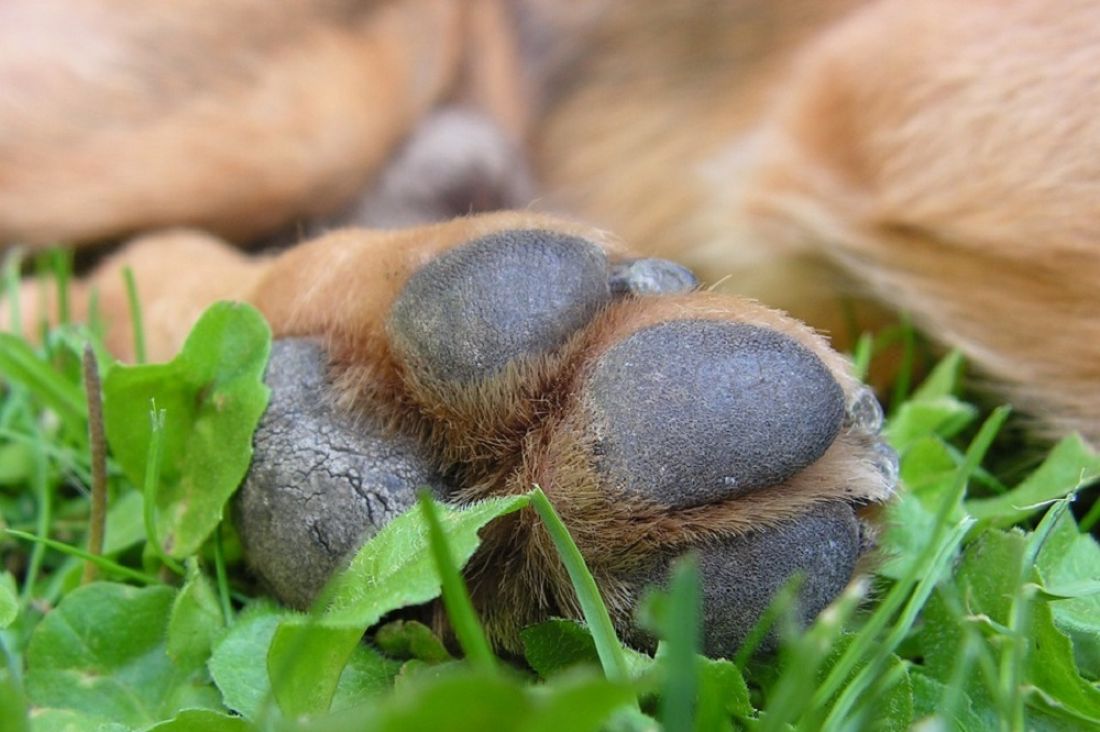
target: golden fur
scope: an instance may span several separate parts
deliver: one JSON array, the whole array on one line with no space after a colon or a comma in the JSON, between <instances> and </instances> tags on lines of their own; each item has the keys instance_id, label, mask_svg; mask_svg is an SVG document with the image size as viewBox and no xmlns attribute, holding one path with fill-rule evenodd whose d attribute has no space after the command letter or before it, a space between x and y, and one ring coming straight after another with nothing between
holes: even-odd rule
<instances>
[{"instance_id":1,"label":"golden fur","mask_svg":"<svg viewBox=\"0 0 1100 732\"><path fill-rule=\"evenodd\" d=\"M273 7L257 0L169 3L16 0L0 7L0 243L81 243L143 232L147 238L119 256L137 268L157 353L169 353L204 301L244 292L260 266L194 233L154 233L163 227L190 226L242 243L308 216L336 211L377 176L401 140L430 110L452 103L477 109L530 151L541 191L530 207L579 217L614 232L638 251L665 255L696 267L706 280L788 310L819 328L840 329L839 290L908 310L931 335L961 349L1018 404L1055 432L1073 429L1100 440L1100 250L1095 229L1099 205L1100 6L1086 1L995 0L845 1L554 2L550 0L295 0ZM349 254L334 244L288 253L287 283L268 278L252 292L280 331L304 318L332 324L372 302L301 281L327 275ZM98 275L107 316L123 320L123 303L106 269ZM312 291L308 318L285 299Z\"/></svg>"}]
</instances>

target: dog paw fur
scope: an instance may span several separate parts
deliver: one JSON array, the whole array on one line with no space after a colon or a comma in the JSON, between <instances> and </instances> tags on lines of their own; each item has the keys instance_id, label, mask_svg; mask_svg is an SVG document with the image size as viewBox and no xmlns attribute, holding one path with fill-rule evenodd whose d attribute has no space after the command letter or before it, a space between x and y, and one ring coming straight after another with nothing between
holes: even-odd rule
<instances>
[{"instance_id":1,"label":"dog paw fur","mask_svg":"<svg viewBox=\"0 0 1100 732\"><path fill-rule=\"evenodd\" d=\"M843 590L873 542L873 529L860 515L890 497L897 480L896 456L880 440L881 414L873 396L849 375L846 364L819 336L794 320L750 302L699 291L689 271L664 260L632 258L592 237L544 228L505 228L430 246L395 263L388 260L362 276L375 284L357 327L335 326L277 341L266 378L274 396L255 439L254 463L236 502L235 517L253 571L284 601L303 608L360 543L414 502L417 489L429 485L439 499L456 505L541 486L568 525L598 583L622 637L643 648L653 642L635 624L633 611L647 586L664 582L675 557L696 551L704 585L704 650L713 655L733 654L779 590L794 574L803 577L797 597L799 619L807 623ZM519 629L548 617L581 614L567 577L537 517L523 511L490 524L467 572L475 602L497 646L516 651ZM354 282L347 280L345 300L355 301Z\"/></svg>"}]
</instances>

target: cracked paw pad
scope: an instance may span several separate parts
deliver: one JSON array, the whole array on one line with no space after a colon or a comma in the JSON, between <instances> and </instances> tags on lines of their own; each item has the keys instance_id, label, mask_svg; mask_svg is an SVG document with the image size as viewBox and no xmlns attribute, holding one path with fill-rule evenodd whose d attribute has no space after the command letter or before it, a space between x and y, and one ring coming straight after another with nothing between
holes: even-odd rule
<instances>
[{"instance_id":1,"label":"cracked paw pad","mask_svg":"<svg viewBox=\"0 0 1100 732\"><path fill-rule=\"evenodd\" d=\"M367 417L355 420L328 403L325 354L315 342L299 338L275 342L264 382L271 388L271 401L253 438L254 452L250 471L236 498L235 515L244 550L255 573L285 602L298 608L306 608L326 580L355 549L379 529L415 503L417 489L428 484L441 494L441 484L415 440L386 432Z\"/></svg>"}]
</instances>

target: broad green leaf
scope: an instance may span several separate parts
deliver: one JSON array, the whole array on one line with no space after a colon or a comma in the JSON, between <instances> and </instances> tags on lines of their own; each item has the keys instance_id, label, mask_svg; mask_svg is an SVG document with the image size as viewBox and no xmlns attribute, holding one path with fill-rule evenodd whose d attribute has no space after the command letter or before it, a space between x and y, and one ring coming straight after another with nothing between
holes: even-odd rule
<instances>
[{"instance_id":1,"label":"broad green leaf","mask_svg":"<svg viewBox=\"0 0 1100 732\"><path fill-rule=\"evenodd\" d=\"M1037 557L1037 567L1045 590L1049 593L1067 595L1079 586L1100 582L1100 545L1091 535L1079 533L1070 515L1063 514ZM1093 679L1100 679L1100 594L1090 594L1083 596L1050 602L1055 624L1072 639L1076 659L1082 672Z\"/></svg>"},{"instance_id":2,"label":"broad green leaf","mask_svg":"<svg viewBox=\"0 0 1100 732\"><path fill-rule=\"evenodd\" d=\"M554 619L523 629L521 633L525 659L541 677L547 678L582 664L599 668L599 660L594 642L586 627L575 621L563 619Z\"/></svg>"},{"instance_id":3,"label":"broad green leaf","mask_svg":"<svg viewBox=\"0 0 1100 732\"><path fill-rule=\"evenodd\" d=\"M18 486L29 481L33 471L34 459L31 447L25 443L17 442L8 442L0 445L0 486Z\"/></svg>"},{"instance_id":4,"label":"broad green leaf","mask_svg":"<svg viewBox=\"0 0 1100 732\"><path fill-rule=\"evenodd\" d=\"M19 608L18 590L14 579L10 572L0 573L0 629L6 628L12 624L18 616Z\"/></svg>"},{"instance_id":5,"label":"broad green leaf","mask_svg":"<svg viewBox=\"0 0 1100 732\"><path fill-rule=\"evenodd\" d=\"M189 559L186 582L177 595L173 603L167 631L167 653L181 667L196 667L204 664L210 656L213 643L224 627L224 620L216 593L208 579L203 575L194 559Z\"/></svg>"},{"instance_id":6,"label":"broad green leaf","mask_svg":"<svg viewBox=\"0 0 1100 732\"><path fill-rule=\"evenodd\" d=\"M71 710L49 709L36 710L31 720L30 732L134 732L134 728L119 723L103 721L95 716Z\"/></svg>"},{"instance_id":7,"label":"broad green leaf","mask_svg":"<svg viewBox=\"0 0 1100 732\"><path fill-rule=\"evenodd\" d=\"M266 660L271 640L280 621L291 613L267 602L258 602L245 609L215 645L208 666L211 675L222 696L225 706L237 712L247 719L256 720L269 694L270 686L268 679Z\"/></svg>"},{"instance_id":8,"label":"broad green leaf","mask_svg":"<svg viewBox=\"0 0 1100 732\"><path fill-rule=\"evenodd\" d=\"M891 418L885 429L885 434L891 444L903 455L913 442L924 437L935 435L945 438L952 437L972 422L977 415L977 409L951 396L940 396L926 401L914 402L907 402L900 407L896 415Z\"/></svg>"},{"instance_id":9,"label":"broad green leaf","mask_svg":"<svg viewBox=\"0 0 1100 732\"><path fill-rule=\"evenodd\" d=\"M166 413L165 441L157 501L157 529L160 541L171 556L181 558L195 553L221 519L224 506L246 473L252 455L251 436L267 403L269 390L261 381L270 349L271 331L257 310L243 304L219 303L208 309L198 321L176 359L164 364L113 367L104 382L104 412L109 444L120 465L136 486L143 482L151 429L149 413L151 403Z\"/></svg>"},{"instance_id":10,"label":"broad green leaf","mask_svg":"<svg viewBox=\"0 0 1100 732\"><path fill-rule=\"evenodd\" d=\"M427 602L440 596L441 586L429 548L428 528L419 510L414 507L388 524L360 549L347 568L336 576L322 594L318 612L312 617L284 621L276 631L268 658L268 667L280 708L289 716L321 712L328 708L344 666L363 633L390 611ZM462 508L440 507L440 519L456 565L463 567L479 545L478 531L493 519L523 508L530 500L525 494L488 500Z\"/></svg>"},{"instance_id":11,"label":"broad green leaf","mask_svg":"<svg viewBox=\"0 0 1100 732\"><path fill-rule=\"evenodd\" d=\"M393 688L395 679L402 667L402 662L384 656L372 647L362 643L357 645L343 671L333 697L331 708L335 711L349 709L361 704L366 700Z\"/></svg>"},{"instance_id":12,"label":"broad green leaf","mask_svg":"<svg viewBox=\"0 0 1100 732\"><path fill-rule=\"evenodd\" d=\"M264 601L248 607L217 643L208 665L210 672L226 706L249 720L259 720L271 695L266 660L273 636L280 622L295 614ZM373 694L390 689L402 663L384 657L368 646L358 643L351 654L335 691L332 705L335 710L352 706Z\"/></svg>"},{"instance_id":13,"label":"broad green leaf","mask_svg":"<svg viewBox=\"0 0 1100 732\"><path fill-rule=\"evenodd\" d=\"M957 596L966 599L966 616L955 614L941 599L930 602L925 614L923 653L927 672L940 683L949 684L954 666L960 656L967 623L992 634L991 646L996 656L1001 656L1004 639L996 640L1001 628L1008 627L1022 569L1033 575L1033 570L1022 567L1029 538L1022 533L987 530L969 547L956 574ZM1083 679L1077 671L1070 639L1055 626L1050 604L1038 596L1031 598L1026 619L1027 641L1023 683L1035 689L1028 699L1029 713L1037 713L1036 702L1041 699L1054 700L1042 704L1042 711L1058 713L1065 721L1100 725L1100 691ZM992 720L995 708L990 690L982 684L980 675L971 675L965 689L977 712ZM1025 687L1015 693L1027 694Z\"/></svg>"},{"instance_id":14,"label":"broad green leaf","mask_svg":"<svg viewBox=\"0 0 1100 732\"><path fill-rule=\"evenodd\" d=\"M726 719L733 717L750 717L755 713L751 703L749 689L741 672L734 663L725 659L712 659L699 655L696 659L699 684L699 703L698 722L701 729L712 729L712 722L720 718L719 713Z\"/></svg>"},{"instance_id":15,"label":"broad green leaf","mask_svg":"<svg viewBox=\"0 0 1100 732\"><path fill-rule=\"evenodd\" d=\"M138 727L160 721L186 707L209 707L217 701L194 667L178 667L166 653L165 634L176 590L163 586L140 588L98 581L67 594L59 606L43 618L32 635L27 653L26 691L34 707L68 709L104 721Z\"/></svg>"},{"instance_id":16,"label":"broad green leaf","mask_svg":"<svg viewBox=\"0 0 1100 732\"><path fill-rule=\"evenodd\" d=\"M600 662L590 630L583 624L573 620L556 618L543 622L520 631L524 648L524 654L527 661L544 679L554 676L580 665L591 665L598 668ZM624 646L623 651L631 679L638 679L651 670L655 661L651 656Z\"/></svg>"},{"instance_id":17,"label":"broad green leaf","mask_svg":"<svg viewBox=\"0 0 1100 732\"><path fill-rule=\"evenodd\" d=\"M183 710L172 719L147 728L144 732L249 732L255 728L243 719L210 710Z\"/></svg>"},{"instance_id":18,"label":"broad green leaf","mask_svg":"<svg viewBox=\"0 0 1100 732\"><path fill-rule=\"evenodd\" d=\"M468 671L463 667L455 667L452 672L438 677L425 677L362 709L350 710L334 718L323 718L304 729L328 732L407 732L411 730L431 730L435 732L559 732L582 732L600 730L617 710L633 702L633 691L627 686L614 684L594 674L568 674L544 685L527 687L520 679L498 674L490 675Z\"/></svg>"},{"instance_id":19,"label":"broad green leaf","mask_svg":"<svg viewBox=\"0 0 1100 732\"><path fill-rule=\"evenodd\" d=\"M972 700L962 690L956 690L958 701L951 709L947 709L945 702L950 696L948 687L939 681L919 671L912 671L910 675L913 693L914 723L934 716L947 725L947 729L959 732L969 732L986 728L986 721L974 712Z\"/></svg>"},{"instance_id":20,"label":"broad green leaf","mask_svg":"<svg viewBox=\"0 0 1100 732\"><path fill-rule=\"evenodd\" d=\"M104 540L104 555L114 555L136 544L145 538L145 532L142 520L142 496L136 491L130 490L111 502L108 508Z\"/></svg>"},{"instance_id":21,"label":"broad green leaf","mask_svg":"<svg viewBox=\"0 0 1100 732\"><path fill-rule=\"evenodd\" d=\"M443 662L453 658L439 638L423 623L405 620L397 620L381 626L376 632L373 639L376 645L390 657L401 659L416 659L431 663Z\"/></svg>"},{"instance_id":22,"label":"broad green leaf","mask_svg":"<svg viewBox=\"0 0 1100 732\"><path fill-rule=\"evenodd\" d=\"M3 731L8 732L28 732L30 725L26 700L8 669L0 667L0 719L3 723Z\"/></svg>"},{"instance_id":23,"label":"broad green leaf","mask_svg":"<svg viewBox=\"0 0 1100 732\"><path fill-rule=\"evenodd\" d=\"M1038 469L1011 491L995 497L971 500L966 503L967 510L978 519L993 526L1005 527L1013 524L1042 509L1045 503L1063 497L1100 476L1100 455L1092 449L1077 435L1071 435L1058 443Z\"/></svg>"}]
</instances>

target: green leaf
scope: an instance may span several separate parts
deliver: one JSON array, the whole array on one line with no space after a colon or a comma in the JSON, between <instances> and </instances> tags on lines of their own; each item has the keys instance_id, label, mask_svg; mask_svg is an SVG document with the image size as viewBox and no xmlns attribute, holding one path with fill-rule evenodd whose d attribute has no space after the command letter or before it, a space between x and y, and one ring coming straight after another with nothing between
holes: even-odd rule
<instances>
[{"instance_id":1,"label":"green leaf","mask_svg":"<svg viewBox=\"0 0 1100 732\"><path fill-rule=\"evenodd\" d=\"M1020 594L1019 577L1035 573L1032 568L1023 566L1029 537L1020 532L990 530L983 533L967 550L956 574L957 596L966 599L966 614L955 613L941 598L930 602L925 614L924 643L925 668L931 677L943 684L949 684L958 659L963 656L963 644L970 628L984 629L996 654L1001 655L1006 644L1016 640L1005 631L1010 625L1014 599ZM1028 687L1015 689L1011 694L1027 694L1026 701L1033 714L1039 710L1057 714L1067 721L1100 725L1100 692L1080 676L1075 666L1072 646L1068 637L1055 626L1050 604L1037 595L1029 600L1024 625L1027 634L1021 641L1027 643L1022 682ZM980 675L970 675L964 690L974 704L975 710L989 720L998 719L995 692L982 684Z\"/></svg>"},{"instance_id":2,"label":"green leaf","mask_svg":"<svg viewBox=\"0 0 1100 732\"><path fill-rule=\"evenodd\" d=\"M599 666L599 659L594 642L587 628L575 621L564 619L553 619L521 630L521 638L524 648L525 659L542 678L547 678L579 665Z\"/></svg>"},{"instance_id":3,"label":"green leaf","mask_svg":"<svg viewBox=\"0 0 1100 732\"><path fill-rule=\"evenodd\" d=\"M26 732L30 729L26 699L8 669L0 667L0 721L4 721L3 728L6 732Z\"/></svg>"},{"instance_id":4,"label":"green leaf","mask_svg":"<svg viewBox=\"0 0 1100 732\"><path fill-rule=\"evenodd\" d=\"M973 516L990 525L1002 527L1014 524L1043 508L1045 503L1063 497L1100 476L1100 455L1086 444L1079 435L1071 435L1058 443L1039 468L1015 488L1007 493L995 497L966 501L966 508Z\"/></svg>"},{"instance_id":5,"label":"green leaf","mask_svg":"<svg viewBox=\"0 0 1100 732\"><path fill-rule=\"evenodd\" d=\"M267 653L278 624L290 613L269 602L261 601L251 605L243 611L221 639L215 644L208 666L211 675L222 696L225 706L237 712L247 719L254 720L258 718L270 692L266 663Z\"/></svg>"},{"instance_id":6,"label":"green leaf","mask_svg":"<svg viewBox=\"0 0 1100 732\"><path fill-rule=\"evenodd\" d=\"M431 663L437 663L450 660L453 658L439 638L425 625L417 621L397 620L381 626L374 635L374 643L390 657L401 659L416 659Z\"/></svg>"},{"instance_id":7,"label":"green leaf","mask_svg":"<svg viewBox=\"0 0 1100 732\"><path fill-rule=\"evenodd\" d=\"M107 514L104 542L104 555L114 555L138 543L146 537L142 520L142 496L136 491L130 490L111 502Z\"/></svg>"},{"instance_id":8,"label":"green leaf","mask_svg":"<svg viewBox=\"0 0 1100 732\"><path fill-rule=\"evenodd\" d=\"M896 415L891 418L885 429L885 433L889 441L900 453L904 453L914 441L928 436L935 435L945 438L952 437L972 422L977 415L977 409L951 396L942 396L925 401L907 402L900 407Z\"/></svg>"},{"instance_id":9,"label":"green leaf","mask_svg":"<svg viewBox=\"0 0 1100 732\"><path fill-rule=\"evenodd\" d=\"M18 590L14 578L11 573L6 571L0 574L0 629L6 628L12 624L18 616L19 608Z\"/></svg>"},{"instance_id":10,"label":"green leaf","mask_svg":"<svg viewBox=\"0 0 1100 732\"><path fill-rule=\"evenodd\" d=\"M399 661L385 657L373 648L364 644L358 644L352 654L342 673L332 700L331 709L335 711L353 708L361 704L366 700L394 688L395 677L400 673L403 664Z\"/></svg>"},{"instance_id":11,"label":"green leaf","mask_svg":"<svg viewBox=\"0 0 1100 732\"><path fill-rule=\"evenodd\" d=\"M524 629L521 634L526 661L545 679L583 665L599 666L599 658L594 640L590 631L585 625L574 620L555 618ZM637 680L650 671L655 660L648 655L624 646L623 651L630 678Z\"/></svg>"},{"instance_id":12,"label":"green leaf","mask_svg":"<svg viewBox=\"0 0 1100 732\"><path fill-rule=\"evenodd\" d=\"M265 707L271 700L266 661L272 639L280 622L297 615L268 602L258 602L248 607L217 643L208 665L210 672L226 706L252 721L263 718ZM377 693L390 689L402 665L400 661L386 658L367 645L356 644L341 675L333 697L332 708L338 710L350 707Z\"/></svg>"},{"instance_id":13,"label":"green leaf","mask_svg":"<svg viewBox=\"0 0 1100 732\"><path fill-rule=\"evenodd\" d=\"M411 730L432 730L436 732L563 732L582 732L600 730L617 710L633 702L634 696L629 686L614 684L591 673L566 675L544 685L528 687L519 679L506 675L471 672L462 667L454 667L449 674L417 678L417 683L403 686L393 694L367 707L347 712L336 719L322 718L306 730L373 732L407 732Z\"/></svg>"},{"instance_id":14,"label":"green leaf","mask_svg":"<svg viewBox=\"0 0 1100 732\"><path fill-rule=\"evenodd\" d=\"M70 710L48 709L36 710L31 721L31 732L133 732L133 727L113 722L106 722L87 714Z\"/></svg>"},{"instance_id":15,"label":"green leaf","mask_svg":"<svg viewBox=\"0 0 1100 732\"><path fill-rule=\"evenodd\" d=\"M497 662L471 600L466 584L454 559L438 515L438 507L428 491L424 490L420 494L418 502L423 520L428 524L430 548L441 584L443 603L456 638L468 662L486 671L496 671Z\"/></svg>"},{"instance_id":16,"label":"green leaf","mask_svg":"<svg viewBox=\"0 0 1100 732\"><path fill-rule=\"evenodd\" d=\"M181 558L195 553L221 519L224 506L244 476L250 463L252 434L266 406L269 392L262 379L270 348L270 330L258 311L244 304L218 303L207 310L196 324L178 356L166 364L113 367L104 382L105 414L108 441L118 462L135 485L143 485L151 429L148 414L151 402L166 412L165 442L157 503L157 532L170 556Z\"/></svg>"},{"instance_id":17,"label":"green leaf","mask_svg":"<svg viewBox=\"0 0 1100 732\"><path fill-rule=\"evenodd\" d=\"M173 719L148 727L144 732L249 732L255 728L244 720L240 718L209 710L195 710L183 710Z\"/></svg>"},{"instance_id":18,"label":"green leaf","mask_svg":"<svg viewBox=\"0 0 1100 732\"><path fill-rule=\"evenodd\" d=\"M949 724L948 728L962 732L985 729L987 725L985 720L973 711L973 703L964 691L956 690L960 702L951 710L946 709L944 701L950 697L949 687L924 673L914 671L909 674L913 691L914 722L934 716ZM935 725L929 729L938 729Z\"/></svg>"},{"instance_id":19,"label":"green leaf","mask_svg":"<svg viewBox=\"0 0 1100 732\"><path fill-rule=\"evenodd\" d=\"M1071 517L1067 514L1060 518L1038 556L1037 567L1045 591L1055 595L1071 595L1076 588L1100 583L1100 545L1091 535L1079 533ZM1100 678L1100 594L1089 593L1078 597L1050 602L1055 624L1072 639L1076 661L1082 672L1094 680Z\"/></svg>"},{"instance_id":20,"label":"green leaf","mask_svg":"<svg viewBox=\"0 0 1100 732\"><path fill-rule=\"evenodd\" d=\"M295 618L284 621L276 631L268 658L268 667L280 708L290 717L327 710L344 666L365 630L392 610L427 602L439 596L442 587L429 549L429 530L419 511L414 507L388 524L360 549L347 568L336 576L322 594L319 612L310 618ZM529 505L528 495L491 499L462 508L440 507L440 519L456 565L463 567L479 545L478 531L491 520Z\"/></svg>"},{"instance_id":21,"label":"green leaf","mask_svg":"<svg viewBox=\"0 0 1100 732\"><path fill-rule=\"evenodd\" d=\"M217 596L210 582L201 572L196 561L192 558L188 563L186 581L174 600L169 620L167 636L167 654L182 667L194 667L204 664L210 656L213 643L224 627L224 621Z\"/></svg>"},{"instance_id":22,"label":"green leaf","mask_svg":"<svg viewBox=\"0 0 1100 732\"><path fill-rule=\"evenodd\" d=\"M920 387L914 391L909 400L911 402L922 402L933 401L943 397L955 396L958 392L965 367L965 359L960 351L952 351L942 358L923 381Z\"/></svg>"},{"instance_id":23,"label":"green leaf","mask_svg":"<svg viewBox=\"0 0 1100 732\"><path fill-rule=\"evenodd\" d=\"M35 628L27 652L27 673L25 679L28 698L34 706L76 711L101 722L112 722L137 727L160 721L186 707L206 707L216 704L212 691L196 673L199 669L174 665L165 650L165 632L176 591L161 585L141 589L99 581L74 590Z\"/></svg>"}]
</instances>

